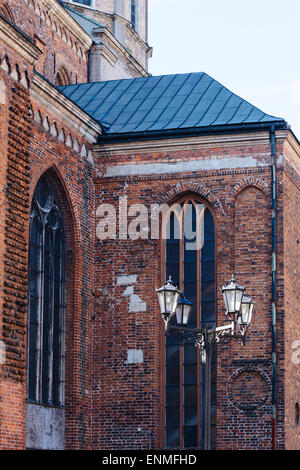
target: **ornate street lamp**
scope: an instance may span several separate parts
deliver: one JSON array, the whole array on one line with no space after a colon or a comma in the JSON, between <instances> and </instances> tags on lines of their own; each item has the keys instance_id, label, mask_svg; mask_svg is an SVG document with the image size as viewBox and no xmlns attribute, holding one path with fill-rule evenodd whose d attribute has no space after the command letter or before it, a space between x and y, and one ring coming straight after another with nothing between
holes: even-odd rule
<instances>
[{"instance_id":1,"label":"ornate street lamp","mask_svg":"<svg viewBox=\"0 0 300 470\"><path fill-rule=\"evenodd\" d=\"M237 284L233 276L232 277L230 284L222 288L222 292L226 309L226 315L232 316L240 313L242 299L245 289Z\"/></svg>"},{"instance_id":2,"label":"ornate street lamp","mask_svg":"<svg viewBox=\"0 0 300 470\"><path fill-rule=\"evenodd\" d=\"M240 340L244 346L247 331L251 323L254 305L254 303L249 297L245 295L245 288L238 285L233 276L229 285L222 288L222 292L226 310L226 315L228 323L222 326L213 328L206 326L200 329L196 328L190 328L187 326L189 317L192 309L192 303L182 295L179 299L181 293L173 284L170 277L165 286L157 290L161 313L166 325L166 334L170 334L174 330L178 335L179 346L194 342L195 346L200 350L202 364L205 365L205 394L204 398L205 408L204 426L205 432L205 449L210 449L210 432L211 410L210 405L211 391L210 387L211 379L211 347L213 344L220 343L228 339L233 340ZM176 312L177 325L172 325L168 322L174 314Z\"/></svg>"},{"instance_id":3,"label":"ornate street lamp","mask_svg":"<svg viewBox=\"0 0 300 470\"><path fill-rule=\"evenodd\" d=\"M239 329L244 338L252 320L252 316L255 302L253 302L251 298L245 295L243 295L241 306L240 313L238 317L238 323Z\"/></svg>"},{"instance_id":4,"label":"ornate street lamp","mask_svg":"<svg viewBox=\"0 0 300 470\"><path fill-rule=\"evenodd\" d=\"M169 322L172 317L175 313L178 304L179 296L181 295L181 291L175 287L170 276L169 279L164 286L156 290L158 297L161 313L162 317L165 322L165 327L167 331Z\"/></svg>"},{"instance_id":5,"label":"ornate street lamp","mask_svg":"<svg viewBox=\"0 0 300 470\"><path fill-rule=\"evenodd\" d=\"M172 331L176 331L179 335L181 344L194 341L196 345L205 356L209 353L211 345L215 343L219 343L226 339L240 340L245 344L246 333L251 323L254 305L252 299L245 295L245 288L238 285L233 277L228 285L222 288L222 292L226 310L226 316L232 321L222 326L213 328L205 327L200 329L187 327L188 321L192 307L192 302L185 298L179 290L173 284L171 275L165 286L157 290L161 314L165 322L166 332L168 334ZM170 325L169 321L176 311L176 315L177 325Z\"/></svg>"},{"instance_id":6,"label":"ornate street lamp","mask_svg":"<svg viewBox=\"0 0 300 470\"><path fill-rule=\"evenodd\" d=\"M192 302L190 301L182 294L178 302L176 309L176 316L177 324L180 325L187 326L190 315L192 308Z\"/></svg>"}]
</instances>

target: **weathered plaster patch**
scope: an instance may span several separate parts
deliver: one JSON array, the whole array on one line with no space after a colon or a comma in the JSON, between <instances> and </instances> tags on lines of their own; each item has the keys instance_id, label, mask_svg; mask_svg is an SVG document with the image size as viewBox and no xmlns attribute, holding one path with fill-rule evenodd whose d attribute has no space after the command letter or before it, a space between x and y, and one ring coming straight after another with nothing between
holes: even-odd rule
<instances>
[{"instance_id":1,"label":"weathered plaster patch","mask_svg":"<svg viewBox=\"0 0 300 470\"><path fill-rule=\"evenodd\" d=\"M123 276L125 275L117 277L117 285L120 286L127 286L125 290L122 295L124 296L128 296L129 298L129 311L130 313L134 313L145 312L148 305L144 302L142 300L138 295L134 293L134 288L133 284L137 284L137 275L135 275Z\"/></svg>"},{"instance_id":2,"label":"weathered plaster patch","mask_svg":"<svg viewBox=\"0 0 300 470\"><path fill-rule=\"evenodd\" d=\"M5 82L2 80L0 80L0 104L2 105L6 104L6 89Z\"/></svg>"},{"instance_id":3,"label":"weathered plaster patch","mask_svg":"<svg viewBox=\"0 0 300 470\"><path fill-rule=\"evenodd\" d=\"M4 365L6 360L6 346L4 342L5 341L0 340L0 365Z\"/></svg>"},{"instance_id":4,"label":"weathered plaster patch","mask_svg":"<svg viewBox=\"0 0 300 470\"><path fill-rule=\"evenodd\" d=\"M174 163L156 163L134 164L110 166L106 168L105 177L126 176L148 175L153 174L178 173L183 172L216 170L260 167L265 164L253 157L246 157L214 158L185 161Z\"/></svg>"},{"instance_id":5,"label":"weathered plaster patch","mask_svg":"<svg viewBox=\"0 0 300 470\"><path fill-rule=\"evenodd\" d=\"M123 294L124 296L128 296L132 294L133 294L134 288L133 286L128 286L124 292Z\"/></svg>"},{"instance_id":6,"label":"weathered plaster patch","mask_svg":"<svg viewBox=\"0 0 300 470\"><path fill-rule=\"evenodd\" d=\"M129 285L133 284L137 282L137 275L131 275L127 276L121 275L123 276L118 276L117 281L117 285Z\"/></svg>"},{"instance_id":7,"label":"weathered plaster patch","mask_svg":"<svg viewBox=\"0 0 300 470\"><path fill-rule=\"evenodd\" d=\"M143 351L141 350L128 350L127 353L127 359L126 364L134 364L143 363Z\"/></svg>"},{"instance_id":8,"label":"weathered plaster patch","mask_svg":"<svg viewBox=\"0 0 300 470\"><path fill-rule=\"evenodd\" d=\"M26 447L33 449L58 450L64 450L64 445L65 414L65 410L60 408L53 408L35 404L31 404L27 403L26 430Z\"/></svg>"},{"instance_id":9,"label":"weathered plaster patch","mask_svg":"<svg viewBox=\"0 0 300 470\"><path fill-rule=\"evenodd\" d=\"M138 295L134 294L132 294L131 296L130 294L129 312L132 313L145 312L147 307L146 303L142 301Z\"/></svg>"}]
</instances>

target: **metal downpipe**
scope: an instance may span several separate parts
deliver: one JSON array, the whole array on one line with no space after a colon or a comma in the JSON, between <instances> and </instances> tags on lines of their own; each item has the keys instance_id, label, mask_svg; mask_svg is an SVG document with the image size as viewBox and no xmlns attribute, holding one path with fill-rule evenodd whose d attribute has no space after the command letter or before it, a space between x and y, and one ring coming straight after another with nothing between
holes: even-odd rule
<instances>
[{"instance_id":1,"label":"metal downpipe","mask_svg":"<svg viewBox=\"0 0 300 470\"><path fill-rule=\"evenodd\" d=\"M277 182L276 165L276 139L274 126L272 126L270 131L271 149L271 164L272 186L271 190L272 196L272 450L276 450L277 446L277 191L276 186Z\"/></svg>"}]
</instances>

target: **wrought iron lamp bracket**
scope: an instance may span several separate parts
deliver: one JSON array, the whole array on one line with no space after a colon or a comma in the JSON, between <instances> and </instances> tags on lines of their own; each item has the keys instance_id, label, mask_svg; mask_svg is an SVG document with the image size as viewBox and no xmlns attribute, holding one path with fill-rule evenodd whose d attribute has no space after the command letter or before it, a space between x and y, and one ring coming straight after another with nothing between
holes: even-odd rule
<instances>
[{"instance_id":1,"label":"wrought iron lamp bracket","mask_svg":"<svg viewBox=\"0 0 300 470\"><path fill-rule=\"evenodd\" d=\"M182 345L190 343L195 343L195 346L199 349L201 353L209 353L212 344L225 343L228 339L231 340L241 340L244 345L245 343L245 334L240 334L236 333L235 324L234 320L230 323L213 329L211 328L205 327L201 329L191 328L183 326L168 325L167 334L169 334L173 331L176 331L179 337L179 344Z\"/></svg>"}]
</instances>

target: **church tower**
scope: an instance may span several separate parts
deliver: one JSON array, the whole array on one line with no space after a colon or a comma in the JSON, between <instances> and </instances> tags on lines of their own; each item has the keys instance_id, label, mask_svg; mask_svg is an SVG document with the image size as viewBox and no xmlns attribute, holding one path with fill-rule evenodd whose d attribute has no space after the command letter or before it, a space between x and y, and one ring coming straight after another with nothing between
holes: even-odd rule
<instances>
[{"instance_id":1,"label":"church tower","mask_svg":"<svg viewBox=\"0 0 300 470\"><path fill-rule=\"evenodd\" d=\"M151 56L152 50L148 44L148 0L71 0L63 2L66 7L73 10L72 16L76 15L76 19L85 29L89 29L94 41L94 45L91 52L91 60L90 81L94 81L127 78L134 78L148 75L148 60ZM85 22L83 16L90 20L88 26Z\"/></svg>"}]
</instances>

